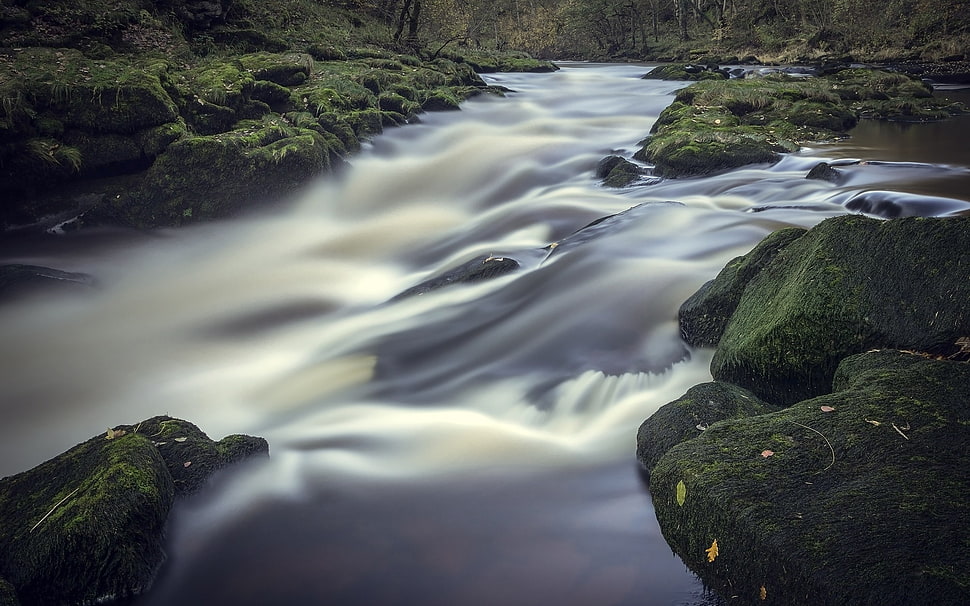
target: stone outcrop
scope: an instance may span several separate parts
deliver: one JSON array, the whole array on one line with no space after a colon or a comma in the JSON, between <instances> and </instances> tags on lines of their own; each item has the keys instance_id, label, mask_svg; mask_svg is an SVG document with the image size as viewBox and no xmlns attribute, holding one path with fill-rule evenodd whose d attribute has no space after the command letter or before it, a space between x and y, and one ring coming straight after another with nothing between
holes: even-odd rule
<instances>
[{"instance_id":1,"label":"stone outcrop","mask_svg":"<svg viewBox=\"0 0 970 606\"><path fill-rule=\"evenodd\" d=\"M175 498L197 491L216 470L256 455L268 455L268 445L262 438L234 435L215 443L192 423L168 417L154 417L138 424L115 427L26 472L0 480L0 604L88 604L138 595L148 590L165 558L163 544L165 523Z\"/></svg>"},{"instance_id":2,"label":"stone outcrop","mask_svg":"<svg viewBox=\"0 0 970 606\"><path fill-rule=\"evenodd\" d=\"M695 387L645 421L638 432L638 458L649 476L650 488L662 532L677 554L710 586L740 604L962 604L970 601L970 554L954 547L970 541L966 523L970 475L970 240L969 218L875 220L856 215L825 220L810 231L790 228L772 234L749 254L734 260L680 309L685 339L696 346L717 346L711 369L716 382Z\"/></svg>"}]
</instances>

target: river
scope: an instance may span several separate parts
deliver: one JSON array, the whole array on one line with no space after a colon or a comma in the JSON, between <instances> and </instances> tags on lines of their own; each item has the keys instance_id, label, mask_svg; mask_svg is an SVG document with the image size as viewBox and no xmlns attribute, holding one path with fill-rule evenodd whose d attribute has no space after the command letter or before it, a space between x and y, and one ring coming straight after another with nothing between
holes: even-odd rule
<instances>
[{"instance_id":1,"label":"river","mask_svg":"<svg viewBox=\"0 0 970 606\"><path fill-rule=\"evenodd\" d=\"M177 505L170 526L167 563L153 591L137 604L537 605L697 605L717 603L663 542L634 458L636 428L653 411L709 377L710 351L686 349L678 334L677 306L733 257L746 252L771 231L790 225L807 227L841 213L864 192L880 192L879 213L937 215L968 211L967 129L940 128L928 150L953 141L948 156L859 139L804 150L771 167L758 166L700 179L673 180L616 190L602 188L592 173L607 153L631 154L682 83L641 80L644 66L568 64L553 74L495 74L488 81L515 90L505 98L477 97L458 112L423 115L420 123L389 131L369 145L339 178L322 179L296 200L254 216L150 234L104 231L3 243L0 261L38 264L95 275L99 287L85 293L49 294L0 306L4 374L0 436L0 476L20 472L107 428L160 414L187 418L216 439L230 433L262 434L271 444L271 457L219 475L208 490ZM522 267L507 276L391 301L411 286L481 255L514 258ZM803 179L822 158L842 162L848 178L841 185ZM591 221L624 213L572 238ZM886 161L848 165L847 158Z\"/></svg>"}]
</instances>

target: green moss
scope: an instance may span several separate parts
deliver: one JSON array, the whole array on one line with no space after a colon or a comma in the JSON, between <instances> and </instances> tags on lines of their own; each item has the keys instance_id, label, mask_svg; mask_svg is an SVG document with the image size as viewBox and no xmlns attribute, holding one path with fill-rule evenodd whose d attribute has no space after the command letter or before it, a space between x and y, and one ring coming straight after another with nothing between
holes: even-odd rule
<instances>
[{"instance_id":1,"label":"green moss","mask_svg":"<svg viewBox=\"0 0 970 606\"><path fill-rule=\"evenodd\" d=\"M492 53L465 51L453 57L459 61L466 64L479 73L506 72L550 72L555 71L559 68L549 61L536 60L524 52Z\"/></svg>"},{"instance_id":2,"label":"green moss","mask_svg":"<svg viewBox=\"0 0 970 606\"><path fill-rule=\"evenodd\" d=\"M727 75L717 70L711 70L704 66L697 66L681 63L673 63L656 67L642 77L646 79L673 80L693 81L706 80L722 80L727 79Z\"/></svg>"},{"instance_id":3,"label":"green moss","mask_svg":"<svg viewBox=\"0 0 970 606\"><path fill-rule=\"evenodd\" d=\"M772 162L778 158L778 153L796 151L802 143L817 141L828 141L842 137L863 117L914 119L939 119L952 113L947 104L927 96L923 84L906 76L873 70L846 70L825 78L797 79L783 76L738 80L715 79L698 82L680 91L672 105L662 112L637 157L656 165L655 174L671 177L699 175L754 163Z\"/></svg>"},{"instance_id":4,"label":"green moss","mask_svg":"<svg viewBox=\"0 0 970 606\"><path fill-rule=\"evenodd\" d=\"M713 346L717 345L749 282L770 263L781 250L806 233L804 229L792 227L775 231L764 239L748 254L734 259L725 266L715 279L708 282L680 306L678 314L682 337L692 346Z\"/></svg>"},{"instance_id":5,"label":"green moss","mask_svg":"<svg viewBox=\"0 0 970 606\"><path fill-rule=\"evenodd\" d=\"M970 511L964 495L970 487L968 451L952 447L965 441L967 428L958 422L970 416L970 366L888 351L851 356L839 367L839 391L777 412L712 425L709 430L670 449L655 466L649 482L664 537L703 581L744 603L756 604L763 585L773 604L820 604L869 603L874 596L892 603L962 603L970 594L966 571L970 569L970 554L950 547L968 543L970 532L962 522ZM676 504L675 487L681 480L688 486L684 506ZM710 563L704 551L717 538L720 555ZM886 393L894 394L897 404L886 406ZM904 438L893 426L906 428Z\"/></svg>"},{"instance_id":6,"label":"green moss","mask_svg":"<svg viewBox=\"0 0 970 606\"><path fill-rule=\"evenodd\" d=\"M746 387L771 403L789 403L828 392L837 364L848 355L877 347L893 347L949 355L958 349L955 342L970 330L970 283L956 277L970 274L964 249L968 246L967 218L939 219L903 219L886 222L859 216L845 216L827 220L786 246L749 281L721 338L711 367L715 378ZM938 266L940 275L955 277L943 280L931 276L926 268ZM889 280L886 267L894 268Z\"/></svg>"},{"instance_id":7,"label":"green moss","mask_svg":"<svg viewBox=\"0 0 970 606\"><path fill-rule=\"evenodd\" d=\"M144 188L136 194L118 201L120 211L134 224L177 224L230 214L265 198L277 197L293 190L313 176L328 170L332 151L321 134L313 130L293 127L280 117L268 117L263 121L241 123L235 131L209 136L187 137L170 145L149 170ZM234 176L230 183L223 178L227 173Z\"/></svg>"},{"instance_id":8,"label":"green moss","mask_svg":"<svg viewBox=\"0 0 970 606\"><path fill-rule=\"evenodd\" d=\"M716 423L730 419L739 419L767 413L777 409L763 402L746 390L727 383L711 382L692 387L684 396L662 407L640 426L637 437L637 458L648 473L666 452L679 443L695 438ZM773 435L770 443L776 446L787 441L787 436Z\"/></svg>"},{"instance_id":9,"label":"green moss","mask_svg":"<svg viewBox=\"0 0 970 606\"><path fill-rule=\"evenodd\" d=\"M4 530L0 535L0 571L17 589L22 599L29 603L92 602L105 596L126 596L140 593L146 589L163 557L161 542L162 529L174 495L172 482L158 453L146 437L131 433L109 441L103 433L33 470L3 480L0 501ZM113 557L118 549L136 552L138 557L127 559Z\"/></svg>"},{"instance_id":10,"label":"green moss","mask_svg":"<svg viewBox=\"0 0 970 606\"><path fill-rule=\"evenodd\" d=\"M296 86L304 83L309 77L313 67L313 58L307 54L297 53L269 53L263 52L243 55L237 58L242 68L252 75L255 80L266 80L285 87Z\"/></svg>"}]
</instances>

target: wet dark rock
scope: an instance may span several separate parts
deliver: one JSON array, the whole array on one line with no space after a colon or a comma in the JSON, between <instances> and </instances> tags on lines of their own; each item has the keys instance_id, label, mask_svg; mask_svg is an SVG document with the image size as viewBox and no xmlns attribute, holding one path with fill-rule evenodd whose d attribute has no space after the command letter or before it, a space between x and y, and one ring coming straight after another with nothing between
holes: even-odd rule
<instances>
[{"instance_id":1,"label":"wet dark rock","mask_svg":"<svg viewBox=\"0 0 970 606\"><path fill-rule=\"evenodd\" d=\"M806 233L804 229L792 227L773 232L748 254L734 259L725 266L716 278L706 283L680 306L679 315L682 339L692 346L704 347L717 346L749 282L763 270L786 246Z\"/></svg>"},{"instance_id":2,"label":"wet dark rock","mask_svg":"<svg viewBox=\"0 0 970 606\"><path fill-rule=\"evenodd\" d=\"M694 386L680 398L663 406L640 426L637 437L637 457L644 470L649 473L664 454L676 445L699 436L716 422L727 419L744 418L776 411L778 408L765 403L745 389L724 382L710 382Z\"/></svg>"},{"instance_id":3,"label":"wet dark rock","mask_svg":"<svg viewBox=\"0 0 970 606\"><path fill-rule=\"evenodd\" d=\"M946 356L959 351L958 341L970 332L970 217L941 218L908 218L886 221L851 215L828 219L780 249L768 263L750 277L718 344L711 368L714 378L747 388L769 403L788 404L829 392L836 366L846 356L876 348L898 348ZM687 335L693 331L688 321Z\"/></svg>"},{"instance_id":4,"label":"wet dark rock","mask_svg":"<svg viewBox=\"0 0 970 606\"><path fill-rule=\"evenodd\" d=\"M94 279L89 275L81 273L69 272L41 266L18 264L11 264L7 265L0 265L0 300L27 293L34 290L46 288L90 288L94 286Z\"/></svg>"},{"instance_id":5,"label":"wet dark rock","mask_svg":"<svg viewBox=\"0 0 970 606\"><path fill-rule=\"evenodd\" d=\"M806 177L808 179L827 181L836 184L840 182L842 178L842 173L837 169L825 162L820 162L810 170Z\"/></svg>"},{"instance_id":6,"label":"wet dark rock","mask_svg":"<svg viewBox=\"0 0 970 606\"><path fill-rule=\"evenodd\" d=\"M664 538L704 583L738 604L820 605L865 604L965 604L970 602L970 551L953 547L970 543L966 496L970 490L970 433L965 422L970 416L970 365L885 349L847 357L839 364L830 394L803 401L781 411L721 421L667 451L651 470L650 490ZM708 555L716 540L717 554Z\"/></svg>"},{"instance_id":7,"label":"wet dark rock","mask_svg":"<svg viewBox=\"0 0 970 606\"><path fill-rule=\"evenodd\" d=\"M454 284L470 283L479 282L511 273L520 267L519 263L514 259L507 257L482 256L476 258L442 274L425 281L395 296L392 300L398 300L416 295L421 295Z\"/></svg>"},{"instance_id":8,"label":"wet dark rock","mask_svg":"<svg viewBox=\"0 0 970 606\"><path fill-rule=\"evenodd\" d=\"M957 199L878 190L864 192L854 196L845 203L845 207L852 211L889 219L902 217L923 216L944 216L970 210L970 203Z\"/></svg>"},{"instance_id":9,"label":"wet dark rock","mask_svg":"<svg viewBox=\"0 0 970 606\"><path fill-rule=\"evenodd\" d=\"M597 167L596 173L596 177L602 180L604 186L615 188L620 188L625 187L638 180L644 171L641 167L620 156L612 155L601 160Z\"/></svg>"},{"instance_id":10,"label":"wet dark rock","mask_svg":"<svg viewBox=\"0 0 970 606\"><path fill-rule=\"evenodd\" d=\"M215 470L247 458L269 453L265 440L248 436L230 436L215 443L191 423L168 417L155 417L133 426L127 425L113 428L28 471L0 480L0 577L7 580L23 604L88 604L139 595L147 591L165 558L163 542L165 524L174 499L198 489ZM8 590L0 582L0 597Z\"/></svg>"}]
</instances>

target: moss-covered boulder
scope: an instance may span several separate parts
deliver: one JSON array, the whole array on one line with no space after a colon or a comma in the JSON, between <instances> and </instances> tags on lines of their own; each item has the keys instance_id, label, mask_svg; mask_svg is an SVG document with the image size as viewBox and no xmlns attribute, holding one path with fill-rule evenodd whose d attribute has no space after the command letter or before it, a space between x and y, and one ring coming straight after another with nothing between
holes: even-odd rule
<instances>
[{"instance_id":1,"label":"moss-covered boulder","mask_svg":"<svg viewBox=\"0 0 970 606\"><path fill-rule=\"evenodd\" d=\"M235 435L215 444L191 423L167 417L155 417L134 426L120 426L94 437L34 469L0 480L0 576L12 585L23 604L89 604L141 594L149 588L165 557L163 550L164 527L175 496L196 490L214 470L255 454L268 453L266 442L259 438Z\"/></svg>"},{"instance_id":2,"label":"moss-covered boulder","mask_svg":"<svg viewBox=\"0 0 970 606\"><path fill-rule=\"evenodd\" d=\"M679 91L673 104L663 111L635 157L655 165L655 175L667 177L695 176L757 163L776 162L780 153L796 151L805 142L826 141L844 137L860 118L890 118L941 119L964 110L961 105L927 96L925 85L907 76L875 70L842 70L828 76L815 78L798 78L782 74L774 74L758 79L705 79Z\"/></svg>"},{"instance_id":3,"label":"moss-covered boulder","mask_svg":"<svg viewBox=\"0 0 970 606\"><path fill-rule=\"evenodd\" d=\"M828 392L837 364L849 355L875 348L900 348L947 356L961 351L960 340L970 333L970 218L908 218L886 221L849 215L826 220L781 248L768 263L749 280L718 344L711 368L714 378L745 387L766 401L777 404L788 404ZM693 331L688 322L685 333Z\"/></svg>"},{"instance_id":4,"label":"moss-covered boulder","mask_svg":"<svg viewBox=\"0 0 970 606\"><path fill-rule=\"evenodd\" d=\"M749 282L786 246L806 233L804 229L792 227L778 230L769 235L748 254L736 258L729 262L713 280L709 281L680 306L679 315L682 338L691 346L709 347L717 345Z\"/></svg>"},{"instance_id":5,"label":"moss-covered boulder","mask_svg":"<svg viewBox=\"0 0 970 606\"><path fill-rule=\"evenodd\" d=\"M648 474L664 454L677 444L697 437L715 423L723 420L749 417L776 411L777 407L764 403L745 389L724 382L710 382L694 386L680 398L663 406L640 426L637 436L637 459Z\"/></svg>"},{"instance_id":6,"label":"moss-covered boulder","mask_svg":"<svg viewBox=\"0 0 970 606\"><path fill-rule=\"evenodd\" d=\"M970 527L965 523L970 511L970 365L892 351L881 351L850 356L840 365L831 394L801 402L780 412L723 421L666 452L653 468L649 482L656 513L666 540L701 580L738 604L827 605L855 604L954 605L970 603Z\"/></svg>"},{"instance_id":7,"label":"moss-covered boulder","mask_svg":"<svg viewBox=\"0 0 970 606\"><path fill-rule=\"evenodd\" d=\"M595 174L598 179L601 179L604 186L614 188L620 188L625 187L637 181L642 176L645 171L639 166L620 156L612 155L600 161L597 167Z\"/></svg>"},{"instance_id":8,"label":"moss-covered boulder","mask_svg":"<svg viewBox=\"0 0 970 606\"><path fill-rule=\"evenodd\" d=\"M725 70L721 70L717 65L678 63L672 63L655 67L649 72L642 76L643 79L678 80L690 81L709 80L723 80L728 78L728 74Z\"/></svg>"},{"instance_id":9,"label":"moss-covered boulder","mask_svg":"<svg viewBox=\"0 0 970 606\"><path fill-rule=\"evenodd\" d=\"M294 191L310 179L329 169L333 150L325 137L315 130L296 128L279 119L271 119L265 122L243 123L235 130L215 135L187 137L171 145L146 173L143 186L134 192L111 201L111 211L123 223L140 227L175 225L234 214L256 203L274 199Z\"/></svg>"}]
</instances>

